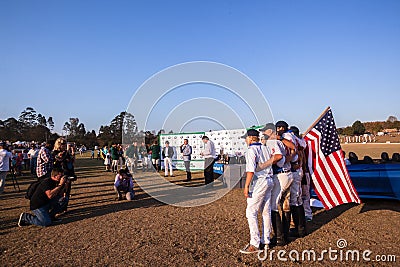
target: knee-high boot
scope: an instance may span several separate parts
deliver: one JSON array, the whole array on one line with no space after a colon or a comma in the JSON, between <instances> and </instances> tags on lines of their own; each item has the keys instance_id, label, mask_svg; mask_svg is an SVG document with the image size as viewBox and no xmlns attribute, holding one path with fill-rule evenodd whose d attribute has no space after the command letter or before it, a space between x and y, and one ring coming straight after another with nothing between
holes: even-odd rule
<instances>
[{"instance_id":1,"label":"knee-high boot","mask_svg":"<svg viewBox=\"0 0 400 267\"><path fill-rule=\"evenodd\" d=\"M294 231L291 233L292 237L299 237L298 228L299 230L299 219L297 206L290 206L290 209L292 214L294 225Z\"/></svg>"},{"instance_id":2,"label":"knee-high boot","mask_svg":"<svg viewBox=\"0 0 400 267\"><path fill-rule=\"evenodd\" d=\"M289 240L289 234L291 218L291 212L283 212L282 215L283 234L283 235L286 242Z\"/></svg>"},{"instance_id":3,"label":"knee-high boot","mask_svg":"<svg viewBox=\"0 0 400 267\"><path fill-rule=\"evenodd\" d=\"M303 237L307 235L306 227L306 223L304 207L305 206L301 205L296 207L297 208L298 218L298 233L299 237Z\"/></svg>"},{"instance_id":4,"label":"knee-high boot","mask_svg":"<svg viewBox=\"0 0 400 267\"><path fill-rule=\"evenodd\" d=\"M276 245L281 246L285 245L285 241L283 233L283 226L280 214L276 211L271 211L271 216L273 229L276 241Z\"/></svg>"}]
</instances>

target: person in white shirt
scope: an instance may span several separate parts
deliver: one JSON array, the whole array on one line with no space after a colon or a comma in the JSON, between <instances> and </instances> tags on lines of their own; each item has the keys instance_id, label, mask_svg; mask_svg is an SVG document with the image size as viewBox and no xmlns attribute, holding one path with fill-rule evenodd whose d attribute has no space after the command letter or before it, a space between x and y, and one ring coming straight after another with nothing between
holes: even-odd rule
<instances>
[{"instance_id":1,"label":"person in white shirt","mask_svg":"<svg viewBox=\"0 0 400 267\"><path fill-rule=\"evenodd\" d=\"M270 149L259 142L259 131L252 129L247 131L245 137L248 148L245 154L246 162L246 178L244 190L244 195L247 201L246 214L250 231L250 241L240 252L245 254L258 253L270 244L271 222L271 194L274 183L272 177L272 170L271 166L273 162L273 158ZM262 217L262 234L260 235L258 224L258 212L261 211ZM257 169L259 163L263 163L265 168L261 170Z\"/></svg>"},{"instance_id":2,"label":"person in white shirt","mask_svg":"<svg viewBox=\"0 0 400 267\"><path fill-rule=\"evenodd\" d=\"M296 150L296 156L292 158L291 165L291 169L293 177L293 181L290 187L290 195L289 202L291 215L294 223L294 229L293 233L294 237L304 237L306 234L306 222L302 196L302 181L304 176L305 170L305 159L304 150L306 147L306 142L300 137L299 133L299 129L295 126L291 126L289 131L287 133L291 134L295 144Z\"/></svg>"},{"instance_id":3,"label":"person in white shirt","mask_svg":"<svg viewBox=\"0 0 400 267\"><path fill-rule=\"evenodd\" d=\"M183 159L187 176L187 180L185 181L191 181L190 161L191 160L192 148L188 143L188 139L184 139L184 144L180 146L181 153L183 154Z\"/></svg>"},{"instance_id":4,"label":"person in white shirt","mask_svg":"<svg viewBox=\"0 0 400 267\"><path fill-rule=\"evenodd\" d=\"M289 147L294 148L290 141L282 138L276 134L276 126L272 123L268 123L260 130L264 133L264 138L267 139L266 144L271 150L273 155L274 160L272 168L273 172L274 188L273 186L271 197L271 207L272 223L275 237L273 243L279 246L283 245L287 242L289 229L289 226L283 210L283 202L286 196L289 192L289 189L293 179L290 169L290 155L288 151L291 149L284 145L287 143ZM265 168L261 163L258 168Z\"/></svg>"},{"instance_id":5,"label":"person in white shirt","mask_svg":"<svg viewBox=\"0 0 400 267\"><path fill-rule=\"evenodd\" d=\"M5 183L6 176L10 169L10 160L12 157L12 153L8 151L5 149L6 147L4 143L2 141L0 144L0 193L1 195L4 191Z\"/></svg>"},{"instance_id":6,"label":"person in white shirt","mask_svg":"<svg viewBox=\"0 0 400 267\"><path fill-rule=\"evenodd\" d=\"M164 159L165 177L169 176L168 175L168 169L170 172L170 176L173 177L172 159L174 155L174 151L172 147L169 146L169 141L165 141L165 146L162 151L162 155Z\"/></svg>"},{"instance_id":7,"label":"person in white shirt","mask_svg":"<svg viewBox=\"0 0 400 267\"><path fill-rule=\"evenodd\" d=\"M31 174L35 176L36 176L37 158L39 153L39 149L37 148L36 144L32 144L31 148L28 152L28 156L30 159L30 166Z\"/></svg>"},{"instance_id":8,"label":"person in white shirt","mask_svg":"<svg viewBox=\"0 0 400 267\"><path fill-rule=\"evenodd\" d=\"M204 162L204 170L205 184L208 185L214 181L213 170L213 168L216 156L216 152L214 143L206 136L202 136L202 140L204 144L204 150L201 152L201 156L203 156L205 161Z\"/></svg>"}]
</instances>

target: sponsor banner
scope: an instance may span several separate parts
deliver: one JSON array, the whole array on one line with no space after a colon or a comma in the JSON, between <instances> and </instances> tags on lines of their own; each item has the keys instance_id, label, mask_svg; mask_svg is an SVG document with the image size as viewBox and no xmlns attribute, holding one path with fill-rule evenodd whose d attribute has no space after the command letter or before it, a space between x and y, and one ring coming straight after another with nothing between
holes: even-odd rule
<instances>
[{"instance_id":1,"label":"sponsor banner","mask_svg":"<svg viewBox=\"0 0 400 267\"><path fill-rule=\"evenodd\" d=\"M244 139L240 137L246 133L246 129L238 129L236 130L230 130L212 131L206 134L209 136L210 140L214 142L216 150L217 150L217 154L227 154L231 156L239 156L244 155L247 147Z\"/></svg>"},{"instance_id":2,"label":"sponsor banner","mask_svg":"<svg viewBox=\"0 0 400 267\"><path fill-rule=\"evenodd\" d=\"M190 167L191 171L196 170L203 170L204 168L204 160L194 160L190 161ZM184 161L182 160L175 160L177 161L173 161L175 167L179 170L185 170Z\"/></svg>"},{"instance_id":3,"label":"sponsor banner","mask_svg":"<svg viewBox=\"0 0 400 267\"><path fill-rule=\"evenodd\" d=\"M165 141L169 141L169 145L174 151L174 155L172 159L173 161L173 167L174 167L180 170L184 170L185 169L183 161L183 155L180 150L180 147L183 143L183 139L188 139L188 144L192 146L191 169L196 170L204 168L204 160L200 154L203 149L204 145L202 141L202 137L204 136L204 132L195 132L193 133L187 133L165 134L160 134L160 145L162 150L165 145ZM163 160L162 165L163 167Z\"/></svg>"},{"instance_id":4,"label":"sponsor banner","mask_svg":"<svg viewBox=\"0 0 400 267\"><path fill-rule=\"evenodd\" d=\"M214 173L221 174L221 175L224 174L224 164L220 163L214 163L213 170Z\"/></svg>"}]
</instances>

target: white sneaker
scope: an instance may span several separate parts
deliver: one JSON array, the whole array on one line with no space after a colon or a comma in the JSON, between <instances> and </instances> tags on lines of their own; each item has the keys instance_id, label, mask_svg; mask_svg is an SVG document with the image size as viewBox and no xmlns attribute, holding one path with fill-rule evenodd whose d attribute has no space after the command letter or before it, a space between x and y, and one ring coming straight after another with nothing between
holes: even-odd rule
<instances>
[{"instance_id":1,"label":"white sneaker","mask_svg":"<svg viewBox=\"0 0 400 267\"><path fill-rule=\"evenodd\" d=\"M21 213L18 221L18 226L21 227L26 225L23 220L23 214L25 213Z\"/></svg>"},{"instance_id":2,"label":"white sneaker","mask_svg":"<svg viewBox=\"0 0 400 267\"><path fill-rule=\"evenodd\" d=\"M244 248L240 250L241 253L246 254L259 253L257 252L263 251L258 248L254 246L249 243L250 244L247 244Z\"/></svg>"}]
</instances>

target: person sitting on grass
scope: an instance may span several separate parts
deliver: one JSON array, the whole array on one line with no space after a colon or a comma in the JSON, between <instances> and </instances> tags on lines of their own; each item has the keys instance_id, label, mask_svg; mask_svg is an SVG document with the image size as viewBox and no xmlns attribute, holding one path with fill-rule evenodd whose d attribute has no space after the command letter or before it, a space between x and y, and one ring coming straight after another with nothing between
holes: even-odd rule
<instances>
[{"instance_id":1,"label":"person sitting on grass","mask_svg":"<svg viewBox=\"0 0 400 267\"><path fill-rule=\"evenodd\" d=\"M115 192L116 190L117 196L117 200L119 201L123 199L123 194L125 194L125 196L128 201L133 200L134 196L133 184L133 180L132 177L127 169L120 169L118 173L115 178L114 187Z\"/></svg>"},{"instance_id":2,"label":"person sitting on grass","mask_svg":"<svg viewBox=\"0 0 400 267\"><path fill-rule=\"evenodd\" d=\"M30 210L32 210L33 214L23 212L20 215L18 223L20 227L28 225L47 226L51 225L55 220L55 215L60 212L62 205L59 203L60 199L59 195L65 188L69 182L62 169L54 168L51 173L51 177L43 179L35 190L30 200Z\"/></svg>"}]
</instances>

